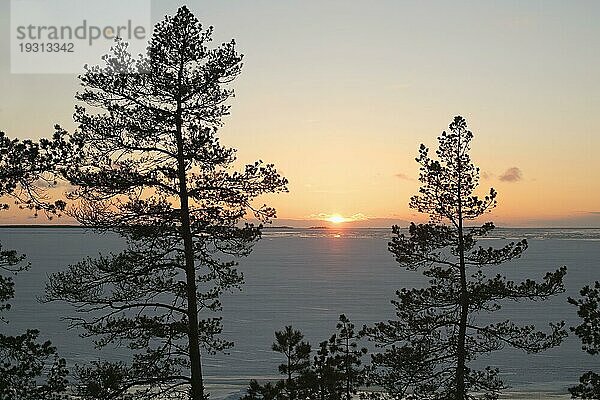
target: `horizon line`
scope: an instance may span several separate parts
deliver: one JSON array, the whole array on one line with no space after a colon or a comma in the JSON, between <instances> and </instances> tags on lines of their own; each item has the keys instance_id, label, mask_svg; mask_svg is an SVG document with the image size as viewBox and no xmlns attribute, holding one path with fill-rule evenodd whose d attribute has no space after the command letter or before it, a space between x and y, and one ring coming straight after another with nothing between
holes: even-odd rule
<instances>
[{"instance_id":1,"label":"horizon line","mask_svg":"<svg viewBox=\"0 0 600 400\"><path fill-rule=\"evenodd\" d=\"M272 225L263 225L263 228L268 229L310 229L314 230L319 229L335 229L347 227L357 229L389 229L394 225L384 226L362 227L353 227L349 224L344 226L343 222L342 224L327 226L315 226L303 227L287 225L274 226ZM75 224L0 224L0 229L5 228L49 228L53 229L58 228L78 228L89 229L100 228L102 227L86 226ZM506 229L600 229L600 225L596 227L592 226L529 226L495 226L495 228ZM406 228L409 226L402 226L401 227ZM474 228L479 225L473 225Z\"/></svg>"}]
</instances>

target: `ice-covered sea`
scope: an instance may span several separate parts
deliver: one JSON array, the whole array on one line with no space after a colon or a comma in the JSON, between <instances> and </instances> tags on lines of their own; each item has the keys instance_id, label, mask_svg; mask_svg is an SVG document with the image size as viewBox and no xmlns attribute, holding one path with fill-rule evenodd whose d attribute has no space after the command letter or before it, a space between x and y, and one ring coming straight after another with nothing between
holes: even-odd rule
<instances>
[{"instance_id":1,"label":"ice-covered sea","mask_svg":"<svg viewBox=\"0 0 600 400\"><path fill-rule=\"evenodd\" d=\"M240 268L244 273L246 282L242 291L225 297L223 317L227 337L235 342L235 347L227 354L205 357L204 365L208 386L215 400L243 390L250 378L266 379L277 376L277 365L281 360L270 348L274 331L290 324L301 330L315 346L333 332L338 315L344 312L358 326L392 318L394 314L390 301L398 288L422 285L420 274L399 269L386 247L391 232L387 229L268 229L249 257L241 260ZM1 328L18 331L28 328L39 328L44 337L52 340L70 364L81 364L97 358L127 359L127 352L119 349L94 350L89 340L80 338L77 331L66 329L67 323L59 318L73 313L65 303L41 304L35 299L42 294L47 274L60 270L84 257L121 248L122 241L115 235L100 235L77 228L0 228L0 241L5 249L15 249L26 254L33 267L16 278L16 297L8 317L11 323ZM550 320L565 320L569 326L577 323L576 310L566 302L567 296L576 296L579 288L592 281L600 279L600 229L499 229L484 242L491 245L520 238L528 238L531 247L522 259L501 266L499 271L514 279L539 278L547 271L566 265L568 269L565 294L546 302L509 304L492 317L499 320L509 318L522 323L543 325ZM506 349L481 360L485 364L499 367L505 381L517 392L547 393L564 394L567 387L575 383L583 371L591 369L600 370L600 357L591 357L581 351L577 337L570 336L562 346L538 355L529 355Z\"/></svg>"}]
</instances>

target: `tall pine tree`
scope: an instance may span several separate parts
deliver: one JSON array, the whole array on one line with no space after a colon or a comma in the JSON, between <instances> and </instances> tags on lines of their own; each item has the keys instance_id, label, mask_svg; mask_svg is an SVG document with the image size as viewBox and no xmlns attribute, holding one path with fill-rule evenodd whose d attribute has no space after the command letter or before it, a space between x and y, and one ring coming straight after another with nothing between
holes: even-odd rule
<instances>
[{"instance_id":1,"label":"tall pine tree","mask_svg":"<svg viewBox=\"0 0 600 400\"><path fill-rule=\"evenodd\" d=\"M365 329L364 333L384 350L372 358L371 383L381 387L394 398L461 400L472 398L495 399L504 387L496 369L475 370L469 366L479 355L499 350L507 345L533 354L558 345L566 335L563 322L550 323L549 333L540 332L533 326L520 326L508 320L482 324L478 316L499 310L506 301L543 300L562 292L565 267L546 274L539 283L529 279L522 282L513 282L493 269L504 263L520 257L527 248L526 240L509 243L499 249L477 246L477 238L486 235L495 228L491 222L475 228L465 224L482 216L496 205L496 191L492 189L482 198L475 194L479 181L479 170L472 162L469 155L472 133L462 117L456 117L438 139L437 159L430 158L427 147L421 145L417 161L420 165L420 193L411 198L410 207L431 217L428 224L411 224L407 233L395 225L389 247L400 266L411 271L420 271L428 280L428 285L422 288L405 288L398 291L394 303L397 318Z\"/></svg>"},{"instance_id":2,"label":"tall pine tree","mask_svg":"<svg viewBox=\"0 0 600 400\"><path fill-rule=\"evenodd\" d=\"M96 346L115 344L133 349L132 362L126 365L97 365L108 371L116 371L120 381L111 383L117 390L107 391L116 398L134 394L153 397L165 392L200 400L207 399L202 368L202 354L227 349L232 344L221 339L220 297L223 292L239 288L243 280L235 259L247 255L261 235L261 225L240 224L250 216L264 223L275 217L275 210L266 206L255 206L254 199L261 194L285 191L287 182L272 165L259 162L246 166L241 172L234 171L235 150L221 145L216 135L224 116L230 112L228 102L234 93L229 84L240 74L242 63L233 41L209 48L213 28L205 28L185 6L156 25L146 54L134 59L123 41L117 40L110 53L104 57L104 65L88 67L80 78L83 89L76 98L91 108L77 105L74 118L79 125L72 142L83 145L79 162L61 171L75 188L69 196L77 204L72 213L82 225L102 231L118 232L128 244L123 252L94 259L88 258L60 273L52 275L47 286L47 299L70 302L81 314L72 322L84 329L85 335L96 337ZM91 391L96 373L86 369L82 375L84 394L108 392L100 389Z\"/></svg>"}]
</instances>

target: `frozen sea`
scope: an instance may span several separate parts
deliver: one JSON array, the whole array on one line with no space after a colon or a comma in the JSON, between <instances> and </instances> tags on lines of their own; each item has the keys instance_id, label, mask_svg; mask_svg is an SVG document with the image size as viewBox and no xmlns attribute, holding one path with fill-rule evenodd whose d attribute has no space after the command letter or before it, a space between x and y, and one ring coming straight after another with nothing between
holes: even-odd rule
<instances>
[{"instance_id":1,"label":"frozen sea","mask_svg":"<svg viewBox=\"0 0 600 400\"><path fill-rule=\"evenodd\" d=\"M338 315L344 313L358 326L394 318L394 310L390 302L398 288L422 285L423 279L418 273L405 271L397 266L387 247L391 234L389 229L273 229L267 229L251 255L239 263L245 277L243 291L225 296L223 317L226 337L236 343L230 353L204 357L204 369L212 399L221 399L240 392L251 378L266 379L277 377L277 364L282 360L270 349L274 331L290 324L303 331L314 347L333 333ZM74 315L69 305L59 303L41 304L36 299L42 295L47 275L63 269L82 258L120 249L123 244L119 237L109 234L101 235L79 228L0 228L0 241L5 249L15 249L27 255L33 267L16 278L16 294L11 311L5 315L11 321L1 329L18 332L28 328L40 329L44 338L51 339L70 364L82 364L98 358L127 360L127 351L111 348L96 351L88 339L80 338L76 330L67 330L67 323L59 317ZM545 326L549 320L565 320L569 327L578 323L574 307L566 303L567 296L576 296L580 287L600 278L600 229L497 229L492 237L484 239L483 245L495 245L521 238L528 238L530 246L523 258L500 266L498 271L513 279L540 278L547 271L567 265L566 293L546 302L509 303L499 312L488 318L499 320L510 318L517 322ZM592 357L581 351L578 339L571 335L562 346L537 355L528 355L512 350L504 350L480 360L483 364L499 367L503 378L514 392L539 393L540 399L555 394L565 394L583 372L590 369L600 370L600 357Z\"/></svg>"}]
</instances>

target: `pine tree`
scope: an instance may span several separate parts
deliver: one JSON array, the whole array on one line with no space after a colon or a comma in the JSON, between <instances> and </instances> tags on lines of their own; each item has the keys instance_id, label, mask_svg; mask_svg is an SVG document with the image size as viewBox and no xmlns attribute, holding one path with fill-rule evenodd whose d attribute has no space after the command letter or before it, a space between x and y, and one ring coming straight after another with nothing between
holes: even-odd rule
<instances>
[{"instance_id":1,"label":"pine tree","mask_svg":"<svg viewBox=\"0 0 600 400\"><path fill-rule=\"evenodd\" d=\"M343 313L339 318L337 325L337 333L332 338L334 343L330 346L336 359L343 389L341 398L345 400L351 400L356 393L358 387L364 383L364 371L361 365L363 356L367 353L367 349L358 347L357 336L354 329L354 325Z\"/></svg>"},{"instance_id":2,"label":"pine tree","mask_svg":"<svg viewBox=\"0 0 600 400\"><path fill-rule=\"evenodd\" d=\"M263 385L259 384L256 380L252 379L250 382L249 386L247 390L247 394L242 397L241 400L285 400L289 399L288 395L285 389L285 382L281 380L274 383L267 382Z\"/></svg>"},{"instance_id":3,"label":"pine tree","mask_svg":"<svg viewBox=\"0 0 600 400\"><path fill-rule=\"evenodd\" d=\"M358 338L354 331L354 326L346 316L342 314L336 327L337 331L327 340L321 342L311 364L310 360L311 350L310 344L303 341L303 334L289 325L283 330L275 333L276 339L271 349L284 355L287 361L279 366L280 373L287 375L287 379L272 383L268 382L261 386L255 379L251 381L243 400L306 399L335 400L349 400L356 392L358 387L364 383L364 369L361 365L363 356L368 352L365 348L358 348Z\"/></svg>"},{"instance_id":4,"label":"pine tree","mask_svg":"<svg viewBox=\"0 0 600 400\"><path fill-rule=\"evenodd\" d=\"M131 363L104 369L119 372L118 391L112 391L117 399L127 393L151 397L166 392L174 396L179 392L193 400L207 399L202 370L202 353L214 353L228 348L233 344L221 339L220 296L224 292L238 289L244 280L234 259L248 255L261 234L262 225L240 224L251 216L264 223L275 217L274 208L254 205L257 195L286 191L286 180L278 174L273 165L260 162L248 165L240 172L232 170L236 159L235 150L221 145L216 135L224 116L229 114L228 100L234 95L229 85L240 73L242 56L238 54L233 41L209 48L213 28L205 28L185 6L156 25L146 54L135 58L128 52L126 43L118 39L101 66L88 67L80 78L83 89L76 98L88 106L76 106L74 117L78 126L71 143L82 146L79 161L60 170L75 188L69 195L75 206L70 213L84 226L118 233L125 239L126 249L121 253L86 259L50 277L46 292L48 301L65 301L74 305L81 317L71 318L73 324L82 328L85 336L93 336L98 347L114 344L133 350ZM97 384L87 378L96 376L87 370L82 379L83 386Z\"/></svg>"},{"instance_id":5,"label":"pine tree","mask_svg":"<svg viewBox=\"0 0 600 400\"><path fill-rule=\"evenodd\" d=\"M569 303L577 307L578 316L582 319L582 323L576 327L572 327L571 331L575 333L581 340L582 344L582 349L590 355L596 355L600 353L600 282L596 281L593 285L584 286L580 291L581 298L577 299L571 298L568 299ZM588 399L600 399L600 374L593 371L588 371L580 377L580 381L579 385L569 388L569 392L572 394L573 398Z\"/></svg>"},{"instance_id":6,"label":"pine tree","mask_svg":"<svg viewBox=\"0 0 600 400\"><path fill-rule=\"evenodd\" d=\"M305 373L310 368L310 361L311 347L308 342L303 341L304 336L299 330L295 330L292 326L286 326L284 330L275 332L275 341L272 346L272 350L280 353L285 356L285 362L279 365L279 372L287 376L285 384L285 388L288 394L288 398L293 400L297 398L297 393L299 385L297 378Z\"/></svg>"},{"instance_id":7,"label":"pine tree","mask_svg":"<svg viewBox=\"0 0 600 400\"><path fill-rule=\"evenodd\" d=\"M68 373L65 360L58 356L56 348L52 346L50 341L40 342L38 338L40 332L36 329L27 329L24 333L16 335L7 335L0 332L0 399L25 400L57 400L66 398L67 381L66 377ZM0 245L0 272L7 274L17 274L30 266L24 263L25 257L12 250L2 250ZM10 275L0 275L0 312L10 310L9 300L14 296L14 281ZM0 316L0 323L8 323L4 316Z\"/></svg>"},{"instance_id":8,"label":"pine tree","mask_svg":"<svg viewBox=\"0 0 600 400\"><path fill-rule=\"evenodd\" d=\"M363 329L365 334L384 350L372 357L371 383L382 387L394 398L461 400L478 397L494 400L504 387L496 369L475 370L468 365L480 355L510 346L533 354L558 345L566 335L563 322L551 323L548 334L538 330L533 326L520 326L508 320L487 324L479 323L478 315L499 310L505 301L543 300L562 292L565 267L546 274L540 283L529 279L516 283L493 271L495 267L521 256L528 246L526 240L509 243L498 249L477 246L477 238L486 235L494 229L493 223L486 223L476 228L464 225L482 216L496 205L496 192L493 188L483 199L474 194L479 182L479 170L472 162L469 155L472 133L462 117L456 117L449 127L438 139L437 160L431 158L426 147L421 145L417 161L420 165L420 193L410 199L410 207L431 217L427 224L411 224L407 233L395 225L389 247L400 266L412 271L420 271L429 280L426 287L399 290L393 303L396 309L396 319Z\"/></svg>"},{"instance_id":9,"label":"pine tree","mask_svg":"<svg viewBox=\"0 0 600 400\"><path fill-rule=\"evenodd\" d=\"M344 382L339 367L339 361L332 352L336 345L336 337L334 334L329 340L323 341L319 344L319 349L314 357L312 369L312 374L307 375L308 386L312 388L313 397L320 400L340 400L344 389Z\"/></svg>"},{"instance_id":10,"label":"pine tree","mask_svg":"<svg viewBox=\"0 0 600 400\"><path fill-rule=\"evenodd\" d=\"M68 369L65 360L59 357L56 348L48 341L40 342L38 329L28 329L23 333L15 335L0 334L0 399L23 400L53 400L66 399ZM66 143L62 131L57 131L52 140L43 140L36 142L29 140L11 139L0 131L0 196L11 199L22 208L33 210L36 215L40 210L50 217L61 212L65 203L61 201L49 202L44 189L54 184L54 177L52 171L59 160L65 160ZM9 311L11 307L10 300L15 296L15 285L13 276L29 268L31 264L25 263L25 256L19 254L14 250L4 250L0 244L0 312ZM8 318L0 314L0 324L10 323ZM0 204L0 210L8 210L9 204Z\"/></svg>"},{"instance_id":11,"label":"pine tree","mask_svg":"<svg viewBox=\"0 0 600 400\"><path fill-rule=\"evenodd\" d=\"M321 342L313 363L312 369L314 378L314 391L319 399L338 400L351 400L356 393L359 386L364 383L364 369L361 365L363 356L367 353L366 348L359 348L356 335L354 331L354 324L342 313L336 326L337 332L326 341Z\"/></svg>"},{"instance_id":12,"label":"pine tree","mask_svg":"<svg viewBox=\"0 0 600 400\"><path fill-rule=\"evenodd\" d=\"M255 380L251 380L246 394L241 400L292 400L310 398L311 388L309 387L313 381L310 369L310 361L311 347L309 343L303 340L304 336L299 330L295 330L292 326L287 326L281 331L275 331L275 340L272 345L272 350L285 356L285 361L277 367L279 372L287 377L285 380L279 380L275 382L267 382L262 385Z\"/></svg>"}]
</instances>

